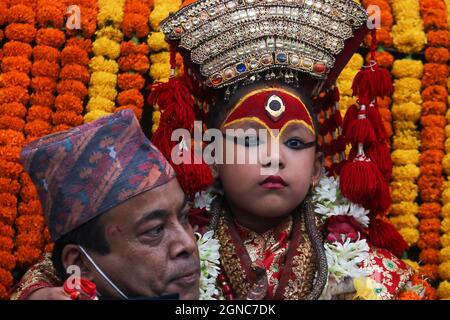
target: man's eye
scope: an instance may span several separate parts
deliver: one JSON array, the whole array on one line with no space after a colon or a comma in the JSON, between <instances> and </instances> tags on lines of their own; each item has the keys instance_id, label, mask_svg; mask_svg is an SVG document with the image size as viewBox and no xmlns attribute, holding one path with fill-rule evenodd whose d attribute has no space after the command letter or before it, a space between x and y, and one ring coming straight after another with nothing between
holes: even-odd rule
<instances>
[{"instance_id":1,"label":"man's eye","mask_svg":"<svg viewBox=\"0 0 450 320\"><path fill-rule=\"evenodd\" d=\"M314 142L308 143L306 143L296 138L291 138L285 142L285 145L289 148L296 150L299 150L309 148L313 146L314 144Z\"/></svg>"},{"instance_id":2,"label":"man's eye","mask_svg":"<svg viewBox=\"0 0 450 320\"><path fill-rule=\"evenodd\" d=\"M164 226L165 225L161 224L149 230L144 233L144 235L150 237L154 237L154 238L158 237L163 234L164 230Z\"/></svg>"}]
</instances>

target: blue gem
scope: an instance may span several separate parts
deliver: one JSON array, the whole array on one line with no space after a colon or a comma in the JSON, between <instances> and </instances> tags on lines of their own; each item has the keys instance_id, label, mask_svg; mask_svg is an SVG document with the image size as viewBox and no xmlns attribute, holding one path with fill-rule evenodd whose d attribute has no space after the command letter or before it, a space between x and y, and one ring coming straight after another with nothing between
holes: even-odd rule
<instances>
[{"instance_id":1,"label":"blue gem","mask_svg":"<svg viewBox=\"0 0 450 320\"><path fill-rule=\"evenodd\" d=\"M287 55L284 53L278 53L276 57L278 62L282 63L286 63L287 61Z\"/></svg>"},{"instance_id":2,"label":"blue gem","mask_svg":"<svg viewBox=\"0 0 450 320\"><path fill-rule=\"evenodd\" d=\"M246 71L247 69L246 65L244 63L240 63L236 65L236 68L237 72L242 73Z\"/></svg>"}]
</instances>

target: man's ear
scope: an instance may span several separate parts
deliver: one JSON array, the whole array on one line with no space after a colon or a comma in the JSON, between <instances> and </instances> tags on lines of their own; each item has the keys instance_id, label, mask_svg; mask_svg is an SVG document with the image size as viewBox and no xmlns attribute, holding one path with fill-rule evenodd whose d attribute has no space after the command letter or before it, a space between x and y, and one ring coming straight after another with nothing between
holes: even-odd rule
<instances>
[{"instance_id":1,"label":"man's ear","mask_svg":"<svg viewBox=\"0 0 450 320\"><path fill-rule=\"evenodd\" d=\"M314 185L318 185L319 182L322 176L324 163L324 157L322 152L316 152L314 164L312 181Z\"/></svg>"},{"instance_id":2,"label":"man's ear","mask_svg":"<svg viewBox=\"0 0 450 320\"><path fill-rule=\"evenodd\" d=\"M81 276L86 279L91 281L94 279L94 275L95 269L94 271L91 265L83 255L81 251L77 245L69 244L64 247L62 253L61 257L63 266L67 271L69 266L76 266L80 268Z\"/></svg>"}]
</instances>

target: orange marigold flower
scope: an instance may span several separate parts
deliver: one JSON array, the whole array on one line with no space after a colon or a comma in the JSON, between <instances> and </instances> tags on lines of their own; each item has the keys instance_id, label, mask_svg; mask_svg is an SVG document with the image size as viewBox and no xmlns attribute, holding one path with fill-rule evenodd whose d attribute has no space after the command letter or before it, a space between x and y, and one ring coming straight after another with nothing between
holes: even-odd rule
<instances>
[{"instance_id":1,"label":"orange marigold flower","mask_svg":"<svg viewBox=\"0 0 450 320\"><path fill-rule=\"evenodd\" d=\"M432 248L439 249L440 245L440 238L439 233L436 233L432 232L430 233L424 233L420 234L419 240L417 244L418 248L422 250L423 250L427 248Z\"/></svg>"},{"instance_id":2,"label":"orange marigold flower","mask_svg":"<svg viewBox=\"0 0 450 320\"><path fill-rule=\"evenodd\" d=\"M43 45L56 48L60 48L65 42L65 36L63 31L52 28L41 28L43 29L39 29L36 35L36 43L39 45Z\"/></svg>"},{"instance_id":3,"label":"orange marigold flower","mask_svg":"<svg viewBox=\"0 0 450 320\"><path fill-rule=\"evenodd\" d=\"M444 129L446 125L446 120L444 116L440 115L428 115L426 116L422 116L421 119L421 124L424 126L428 126L437 129L439 128Z\"/></svg>"},{"instance_id":4,"label":"orange marigold flower","mask_svg":"<svg viewBox=\"0 0 450 320\"><path fill-rule=\"evenodd\" d=\"M0 236L0 251L4 251L11 252L14 247L14 243L13 241L10 237Z\"/></svg>"},{"instance_id":5,"label":"orange marigold flower","mask_svg":"<svg viewBox=\"0 0 450 320\"><path fill-rule=\"evenodd\" d=\"M127 15L131 13L146 16L148 17L150 13L150 9L149 6L145 5L142 0L127 0L124 7L124 11Z\"/></svg>"},{"instance_id":6,"label":"orange marigold flower","mask_svg":"<svg viewBox=\"0 0 450 320\"><path fill-rule=\"evenodd\" d=\"M387 110L390 106L392 102L392 99L389 97L378 97L377 100L377 106L381 109L386 108Z\"/></svg>"},{"instance_id":7,"label":"orange marigold flower","mask_svg":"<svg viewBox=\"0 0 450 320\"><path fill-rule=\"evenodd\" d=\"M0 180L0 192L7 192L13 195L17 196L20 190L20 184L15 180L10 179L1 177ZM1 222L0 224L1 226ZM1 231L0 233L1 235Z\"/></svg>"},{"instance_id":8,"label":"orange marigold flower","mask_svg":"<svg viewBox=\"0 0 450 320\"><path fill-rule=\"evenodd\" d=\"M53 115L53 123L56 127L56 125L64 124L68 125L72 127L78 126L84 123L84 117L71 111L56 111Z\"/></svg>"},{"instance_id":9,"label":"orange marigold flower","mask_svg":"<svg viewBox=\"0 0 450 320\"><path fill-rule=\"evenodd\" d=\"M23 149L19 147L5 146L0 146L0 157L7 161L18 162L20 162L20 157L21 149Z\"/></svg>"},{"instance_id":10,"label":"orange marigold flower","mask_svg":"<svg viewBox=\"0 0 450 320\"><path fill-rule=\"evenodd\" d=\"M421 150L427 150L431 149L440 150L444 150L445 134L446 133L442 130L436 130L436 128L430 127L424 127L421 132L420 134L421 142L422 142L421 146Z\"/></svg>"},{"instance_id":11,"label":"orange marigold flower","mask_svg":"<svg viewBox=\"0 0 450 320\"><path fill-rule=\"evenodd\" d=\"M0 250L0 268L3 268L7 270L12 271L15 267L15 257L11 254L7 252L1 252Z\"/></svg>"},{"instance_id":12,"label":"orange marigold flower","mask_svg":"<svg viewBox=\"0 0 450 320\"><path fill-rule=\"evenodd\" d=\"M37 120L30 121L25 125L24 132L25 132L27 136L37 137L41 137L52 133L52 127L50 123L46 121L39 119L35 119Z\"/></svg>"},{"instance_id":13,"label":"orange marigold flower","mask_svg":"<svg viewBox=\"0 0 450 320\"><path fill-rule=\"evenodd\" d=\"M72 129L72 126L65 124L59 124L61 125L54 126L53 131L53 133L62 131L66 131Z\"/></svg>"},{"instance_id":14,"label":"orange marigold flower","mask_svg":"<svg viewBox=\"0 0 450 320\"><path fill-rule=\"evenodd\" d=\"M9 193L0 193L0 205L3 206L12 207L16 207L17 205L17 201L18 201L16 196Z\"/></svg>"},{"instance_id":15,"label":"orange marigold flower","mask_svg":"<svg viewBox=\"0 0 450 320\"><path fill-rule=\"evenodd\" d=\"M9 72L0 74L0 88L5 87L16 86L20 86L25 88L29 88L28 87L30 83L30 79L26 73L15 71L11 71Z\"/></svg>"},{"instance_id":16,"label":"orange marigold flower","mask_svg":"<svg viewBox=\"0 0 450 320\"><path fill-rule=\"evenodd\" d=\"M393 68L392 67L394 60L394 56L390 53L386 51L377 51L375 54L375 60L379 66L380 66L387 69ZM368 62L371 60L371 56L369 52L366 57L366 62Z\"/></svg>"},{"instance_id":17,"label":"orange marigold flower","mask_svg":"<svg viewBox=\"0 0 450 320\"><path fill-rule=\"evenodd\" d=\"M33 48L33 53L34 61L43 60L45 60L51 62L59 62L60 57L60 53L56 48L46 45L39 45Z\"/></svg>"},{"instance_id":18,"label":"orange marigold flower","mask_svg":"<svg viewBox=\"0 0 450 320\"><path fill-rule=\"evenodd\" d=\"M44 250L45 253L49 253L53 252L54 246L54 244L53 243L49 243L45 245Z\"/></svg>"},{"instance_id":19,"label":"orange marigold flower","mask_svg":"<svg viewBox=\"0 0 450 320\"><path fill-rule=\"evenodd\" d=\"M85 52L90 53L92 52L92 41L89 39L85 39L78 37L74 37L67 40L66 44L66 48L67 47L73 46L78 47L85 51Z\"/></svg>"},{"instance_id":20,"label":"orange marigold flower","mask_svg":"<svg viewBox=\"0 0 450 320\"><path fill-rule=\"evenodd\" d=\"M145 84L145 79L141 76L143 75L132 73L122 73L118 75L118 85L121 90L126 90L135 89L139 90L143 89L143 88Z\"/></svg>"},{"instance_id":21,"label":"orange marigold flower","mask_svg":"<svg viewBox=\"0 0 450 320\"><path fill-rule=\"evenodd\" d=\"M31 88L35 91L46 91L52 93L54 93L56 89L56 80L48 77L34 77L31 81Z\"/></svg>"},{"instance_id":22,"label":"orange marigold flower","mask_svg":"<svg viewBox=\"0 0 450 320\"><path fill-rule=\"evenodd\" d=\"M14 207L1 207L0 205L0 221L2 221L7 224L11 224L15 221L17 214L17 209Z\"/></svg>"},{"instance_id":23,"label":"orange marigold flower","mask_svg":"<svg viewBox=\"0 0 450 320\"><path fill-rule=\"evenodd\" d=\"M25 125L25 121L22 119L16 117L6 116L0 116L0 129L9 129L21 132L22 131L23 131Z\"/></svg>"},{"instance_id":24,"label":"orange marigold flower","mask_svg":"<svg viewBox=\"0 0 450 320\"><path fill-rule=\"evenodd\" d=\"M18 86L11 86L13 87L9 87L0 89L0 104L16 102L23 104L26 104L29 100L28 90L22 87Z\"/></svg>"},{"instance_id":25,"label":"orange marigold flower","mask_svg":"<svg viewBox=\"0 0 450 320\"><path fill-rule=\"evenodd\" d=\"M36 19L38 24L41 28L52 27L57 29L61 29L64 24L64 20L65 10L62 10L61 6L53 5L49 3L48 5L42 5L37 8L36 15Z\"/></svg>"},{"instance_id":26,"label":"orange marigold flower","mask_svg":"<svg viewBox=\"0 0 450 320\"><path fill-rule=\"evenodd\" d=\"M426 176L438 176L442 175L442 171L443 171L442 165L438 164L426 164L420 167L420 169L421 175Z\"/></svg>"},{"instance_id":27,"label":"orange marigold flower","mask_svg":"<svg viewBox=\"0 0 450 320\"><path fill-rule=\"evenodd\" d=\"M135 37L142 38L146 37L149 33L148 17L138 14L125 14L121 24L122 29L125 36L129 38Z\"/></svg>"},{"instance_id":28,"label":"orange marigold flower","mask_svg":"<svg viewBox=\"0 0 450 320\"><path fill-rule=\"evenodd\" d=\"M71 94L75 96L76 96L82 100L88 95L88 90L84 84L82 82L74 80L63 80L58 83L57 88L58 92L60 95L67 94Z\"/></svg>"},{"instance_id":29,"label":"orange marigold flower","mask_svg":"<svg viewBox=\"0 0 450 320\"><path fill-rule=\"evenodd\" d=\"M40 258L41 254L41 250L38 249L33 247L25 246L19 246L15 252L16 262L19 267L28 267L32 265L37 262Z\"/></svg>"},{"instance_id":30,"label":"orange marigold flower","mask_svg":"<svg viewBox=\"0 0 450 320\"><path fill-rule=\"evenodd\" d=\"M42 208L41 204L39 200L32 200L28 202L21 202L19 205L18 211L21 216L24 215L38 215L42 214Z\"/></svg>"},{"instance_id":31,"label":"orange marigold flower","mask_svg":"<svg viewBox=\"0 0 450 320\"><path fill-rule=\"evenodd\" d=\"M432 281L438 278L438 265L430 264L426 264L428 265L421 266L420 269L419 273L420 275L421 276L428 279Z\"/></svg>"},{"instance_id":32,"label":"orange marigold flower","mask_svg":"<svg viewBox=\"0 0 450 320\"><path fill-rule=\"evenodd\" d=\"M44 244L43 238L41 234L37 232L29 232L31 233L19 234L16 238L16 246L25 246L41 248Z\"/></svg>"},{"instance_id":33,"label":"orange marigold flower","mask_svg":"<svg viewBox=\"0 0 450 320\"><path fill-rule=\"evenodd\" d=\"M58 79L59 75L60 68L58 64L54 62L50 62L45 60L38 60L40 61L35 61L32 67L32 72L33 76L38 77L49 77L54 79Z\"/></svg>"},{"instance_id":34,"label":"orange marigold flower","mask_svg":"<svg viewBox=\"0 0 450 320\"><path fill-rule=\"evenodd\" d=\"M27 43L31 43L34 39L36 35L36 29L34 25L28 24L13 23L8 25L5 30L5 35L9 40L13 40Z\"/></svg>"},{"instance_id":35,"label":"orange marigold flower","mask_svg":"<svg viewBox=\"0 0 450 320\"><path fill-rule=\"evenodd\" d=\"M38 105L47 107L51 107L53 104L55 99L54 95L50 92L46 92L42 91L44 92L36 92L31 95L30 100L32 105Z\"/></svg>"},{"instance_id":36,"label":"orange marigold flower","mask_svg":"<svg viewBox=\"0 0 450 320\"><path fill-rule=\"evenodd\" d=\"M380 28L382 29L377 30L377 41L378 45L387 48L389 48L393 46L393 39L391 34L389 30L385 28ZM365 39L365 45L370 46L372 39L371 35L369 34Z\"/></svg>"},{"instance_id":37,"label":"orange marigold flower","mask_svg":"<svg viewBox=\"0 0 450 320\"><path fill-rule=\"evenodd\" d=\"M122 72L134 71L142 74L144 73L149 69L150 65L149 61L147 57L148 56L137 54L130 54L130 55L123 57L119 58L118 63L119 63L119 67Z\"/></svg>"},{"instance_id":38,"label":"orange marigold flower","mask_svg":"<svg viewBox=\"0 0 450 320\"><path fill-rule=\"evenodd\" d=\"M90 75L88 69L85 67L78 65L73 64L71 65L66 65L61 71L61 75L59 76L63 79L70 80L76 80L86 84L88 83L90 79Z\"/></svg>"},{"instance_id":39,"label":"orange marigold flower","mask_svg":"<svg viewBox=\"0 0 450 320\"><path fill-rule=\"evenodd\" d=\"M446 86L447 80L449 74L449 70L447 65L434 63L425 63L423 71L422 84L425 88L433 85Z\"/></svg>"},{"instance_id":40,"label":"orange marigold flower","mask_svg":"<svg viewBox=\"0 0 450 320\"><path fill-rule=\"evenodd\" d=\"M55 101L55 106L58 111L72 111L78 114L81 114L83 110L83 104L82 100L78 97L71 94L62 94L57 97Z\"/></svg>"},{"instance_id":41,"label":"orange marigold flower","mask_svg":"<svg viewBox=\"0 0 450 320\"><path fill-rule=\"evenodd\" d=\"M28 110L27 121L30 122L37 120L42 120L46 122L50 122L51 121L52 111L50 108L44 106L34 105Z\"/></svg>"},{"instance_id":42,"label":"orange marigold flower","mask_svg":"<svg viewBox=\"0 0 450 320\"><path fill-rule=\"evenodd\" d=\"M19 216L16 220L16 227L19 231L20 232L42 232L44 228L45 224L43 215L27 215L25 216Z\"/></svg>"},{"instance_id":43,"label":"orange marigold flower","mask_svg":"<svg viewBox=\"0 0 450 320\"><path fill-rule=\"evenodd\" d=\"M427 38L428 46L433 47L443 47L448 48L450 43L450 39L448 31L444 30L439 30L433 31L435 30L430 30L427 34Z\"/></svg>"},{"instance_id":44,"label":"orange marigold flower","mask_svg":"<svg viewBox=\"0 0 450 320\"><path fill-rule=\"evenodd\" d=\"M22 104L15 102L11 102L13 103L4 104L0 105L0 115L8 115L8 116L20 118L24 118L27 113L27 111L26 107Z\"/></svg>"},{"instance_id":45,"label":"orange marigold flower","mask_svg":"<svg viewBox=\"0 0 450 320\"><path fill-rule=\"evenodd\" d=\"M432 218L438 218L440 215L442 209L442 205L441 204L436 202L431 202L433 203L423 203L419 208L419 217L423 219Z\"/></svg>"},{"instance_id":46,"label":"orange marigold flower","mask_svg":"<svg viewBox=\"0 0 450 320\"><path fill-rule=\"evenodd\" d=\"M79 64L77 65L87 66L89 62L89 57L87 52L81 48L76 46L66 46L61 53L61 62L62 66L73 64Z\"/></svg>"},{"instance_id":47,"label":"orange marigold flower","mask_svg":"<svg viewBox=\"0 0 450 320\"><path fill-rule=\"evenodd\" d=\"M92 37L95 33L97 26L97 13L96 15L97 10L88 8L81 6L81 29L83 37L88 39ZM78 36L79 32L79 30L73 29L75 30L66 29L66 34L73 37Z\"/></svg>"},{"instance_id":48,"label":"orange marigold flower","mask_svg":"<svg viewBox=\"0 0 450 320\"><path fill-rule=\"evenodd\" d=\"M11 41L9 42L8 42L4 45L3 50L4 57L14 57L23 56L27 58L28 59L30 58L33 50L30 44L16 41Z\"/></svg>"},{"instance_id":49,"label":"orange marigold flower","mask_svg":"<svg viewBox=\"0 0 450 320\"><path fill-rule=\"evenodd\" d=\"M13 179L18 179L23 170L23 168L21 164L6 161L2 159L0 159L0 176Z\"/></svg>"},{"instance_id":50,"label":"orange marigold flower","mask_svg":"<svg viewBox=\"0 0 450 320\"><path fill-rule=\"evenodd\" d=\"M432 218L428 219L423 219L420 221L419 230L419 231L424 233L427 232L435 232L439 233L440 229L440 219L438 218Z\"/></svg>"},{"instance_id":51,"label":"orange marigold flower","mask_svg":"<svg viewBox=\"0 0 450 320\"><path fill-rule=\"evenodd\" d=\"M9 129L5 130L0 130L0 145L21 146L23 146L24 138L23 132L19 132Z\"/></svg>"},{"instance_id":52,"label":"orange marigold flower","mask_svg":"<svg viewBox=\"0 0 450 320\"><path fill-rule=\"evenodd\" d=\"M13 283L13 278L10 272L6 270L0 268L0 283L6 286L6 287L10 287Z\"/></svg>"},{"instance_id":53,"label":"orange marigold flower","mask_svg":"<svg viewBox=\"0 0 450 320\"><path fill-rule=\"evenodd\" d=\"M144 99L140 91L139 91L135 89L130 89L132 90L128 90L120 92L117 98L118 103L122 106L125 105L134 105L140 108L144 107Z\"/></svg>"},{"instance_id":54,"label":"orange marigold flower","mask_svg":"<svg viewBox=\"0 0 450 320\"><path fill-rule=\"evenodd\" d=\"M404 291L400 293L398 297L398 300L421 300L421 299L417 293L413 291Z\"/></svg>"},{"instance_id":55,"label":"orange marigold flower","mask_svg":"<svg viewBox=\"0 0 450 320\"><path fill-rule=\"evenodd\" d=\"M430 86L425 89L422 93L422 95L424 102L429 101L435 101L446 102L447 97L448 93L446 87L442 86Z\"/></svg>"},{"instance_id":56,"label":"orange marigold flower","mask_svg":"<svg viewBox=\"0 0 450 320\"><path fill-rule=\"evenodd\" d=\"M0 2L0 26L6 24L8 16L8 10L7 3L5 2Z\"/></svg>"},{"instance_id":57,"label":"orange marigold flower","mask_svg":"<svg viewBox=\"0 0 450 320\"><path fill-rule=\"evenodd\" d=\"M0 222L0 236L3 236L12 238L15 234L15 232L13 228L9 225L3 224L5 223Z\"/></svg>"},{"instance_id":58,"label":"orange marigold flower","mask_svg":"<svg viewBox=\"0 0 450 320\"><path fill-rule=\"evenodd\" d=\"M446 103L442 102L431 101L427 101L422 104L422 114L423 116L434 115L444 115L445 113L447 108Z\"/></svg>"},{"instance_id":59,"label":"orange marigold flower","mask_svg":"<svg viewBox=\"0 0 450 320\"><path fill-rule=\"evenodd\" d=\"M149 49L148 45L144 43L138 44L132 41L126 41L121 43L120 48L121 56L126 56L132 54L139 54L148 55L149 51Z\"/></svg>"},{"instance_id":60,"label":"orange marigold flower","mask_svg":"<svg viewBox=\"0 0 450 320\"><path fill-rule=\"evenodd\" d=\"M420 159L420 163L419 161L420 166L427 164L439 164L441 163L444 156L444 152L441 150L426 150L421 154Z\"/></svg>"},{"instance_id":61,"label":"orange marigold flower","mask_svg":"<svg viewBox=\"0 0 450 320\"><path fill-rule=\"evenodd\" d=\"M448 49L446 48L440 48L430 47L425 50L425 57L428 62L444 64L447 64L449 59L450 59L450 54Z\"/></svg>"},{"instance_id":62,"label":"orange marigold flower","mask_svg":"<svg viewBox=\"0 0 450 320\"><path fill-rule=\"evenodd\" d=\"M445 11L440 11L434 10L431 12L427 12L422 18L424 24L425 30L436 29L447 29L448 27L447 19L447 15Z\"/></svg>"},{"instance_id":63,"label":"orange marigold flower","mask_svg":"<svg viewBox=\"0 0 450 320\"><path fill-rule=\"evenodd\" d=\"M441 189L443 184L443 177L431 176L421 176L418 181L418 185L420 190L420 194L423 201L428 202L432 202L439 201L442 193Z\"/></svg>"},{"instance_id":64,"label":"orange marigold flower","mask_svg":"<svg viewBox=\"0 0 450 320\"><path fill-rule=\"evenodd\" d=\"M428 249L424 249L420 254L419 258L423 263L430 264L438 264L440 263L439 254L439 250L438 250L431 248L426 248Z\"/></svg>"},{"instance_id":65,"label":"orange marigold flower","mask_svg":"<svg viewBox=\"0 0 450 320\"><path fill-rule=\"evenodd\" d=\"M3 72L17 71L27 73L29 73L31 69L32 64L31 63L26 57L22 56L19 56L15 57L6 57L2 59L1 64L1 68Z\"/></svg>"},{"instance_id":66,"label":"orange marigold flower","mask_svg":"<svg viewBox=\"0 0 450 320\"><path fill-rule=\"evenodd\" d=\"M10 6L8 17L8 23L10 24L15 23L34 24L35 22L35 16L34 12L32 8L28 6L20 4L19 4L11 7Z\"/></svg>"}]
</instances>

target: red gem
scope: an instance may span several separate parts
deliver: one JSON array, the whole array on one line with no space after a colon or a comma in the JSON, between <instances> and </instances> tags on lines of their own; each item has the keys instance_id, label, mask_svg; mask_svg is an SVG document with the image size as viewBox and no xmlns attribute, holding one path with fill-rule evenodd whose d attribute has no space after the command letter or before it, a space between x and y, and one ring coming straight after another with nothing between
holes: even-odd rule
<instances>
[{"instance_id":1,"label":"red gem","mask_svg":"<svg viewBox=\"0 0 450 320\"><path fill-rule=\"evenodd\" d=\"M178 34L179 34L183 33L183 29L180 27L176 27L175 29L175 33Z\"/></svg>"},{"instance_id":2,"label":"red gem","mask_svg":"<svg viewBox=\"0 0 450 320\"><path fill-rule=\"evenodd\" d=\"M230 294L232 291L231 287L227 284L228 285L224 285L222 288L224 293L226 294Z\"/></svg>"},{"instance_id":3,"label":"red gem","mask_svg":"<svg viewBox=\"0 0 450 320\"><path fill-rule=\"evenodd\" d=\"M314 71L318 73L322 73L325 72L326 68L326 66L322 63L316 63L314 66Z\"/></svg>"},{"instance_id":4,"label":"red gem","mask_svg":"<svg viewBox=\"0 0 450 320\"><path fill-rule=\"evenodd\" d=\"M212 81L211 81L213 85L217 85L221 83L223 81L223 77L219 74L215 74L217 75L213 76Z\"/></svg>"}]
</instances>

